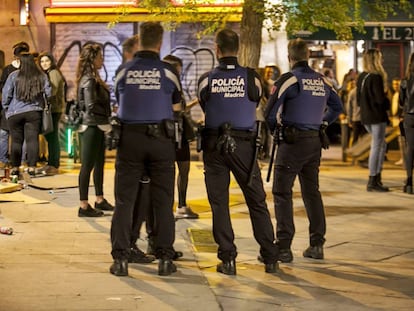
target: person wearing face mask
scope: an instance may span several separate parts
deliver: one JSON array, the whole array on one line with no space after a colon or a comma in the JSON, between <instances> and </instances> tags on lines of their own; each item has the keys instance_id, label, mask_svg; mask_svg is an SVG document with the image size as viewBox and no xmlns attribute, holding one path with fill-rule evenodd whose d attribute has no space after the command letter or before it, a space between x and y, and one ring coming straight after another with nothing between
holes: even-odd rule
<instances>
[{"instance_id":1,"label":"person wearing face mask","mask_svg":"<svg viewBox=\"0 0 414 311\"><path fill-rule=\"evenodd\" d=\"M45 175L53 175L57 174L60 163L59 124L59 122L63 111L65 107L65 94L66 82L61 72L57 67L53 56L47 52L39 54L38 60L40 67L48 76L52 89L52 95L50 100L53 124L53 131L45 136L48 146L48 165L42 170Z\"/></svg>"},{"instance_id":2,"label":"person wearing face mask","mask_svg":"<svg viewBox=\"0 0 414 311\"><path fill-rule=\"evenodd\" d=\"M9 159L9 130L6 118L4 109L0 106L1 117L0 122L0 166L7 166ZM22 41L13 45L13 61L3 69L2 74L0 80L0 93L3 88L6 81L10 73L19 69L20 65L20 61L19 57L21 53L25 52L29 52L29 46L26 42Z\"/></svg>"}]
</instances>

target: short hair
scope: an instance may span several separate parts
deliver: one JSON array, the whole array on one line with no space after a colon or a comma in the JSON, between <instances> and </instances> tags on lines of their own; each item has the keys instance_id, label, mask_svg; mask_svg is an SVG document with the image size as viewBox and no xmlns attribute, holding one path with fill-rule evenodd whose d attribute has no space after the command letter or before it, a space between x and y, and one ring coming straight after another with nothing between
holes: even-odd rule
<instances>
[{"instance_id":1,"label":"short hair","mask_svg":"<svg viewBox=\"0 0 414 311\"><path fill-rule=\"evenodd\" d=\"M126 39L122 44L122 48L123 52L133 53L134 51L134 46L136 46L139 42L139 35L137 34L134 35Z\"/></svg>"},{"instance_id":2,"label":"short hair","mask_svg":"<svg viewBox=\"0 0 414 311\"><path fill-rule=\"evenodd\" d=\"M308 44L303 39L299 38L291 40L290 40L288 44L288 53L290 60L298 62L299 61L303 61L308 60L309 56Z\"/></svg>"},{"instance_id":3,"label":"short hair","mask_svg":"<svg viewBox=\"0 0 414 311\"><path fill-rule=\"evenodd\" d=\"M20 54L25 52L29 52L30 49L28 43L27 43L24 41L20 41L13 45L13 54L16 56L20 56Z\"/></svg>"},{"instance_id":4,"label":"short hair","mask_svg":"<svg viewBox=\"0 0 414 311\"><path fill-rule=\"evenodd\" d=\"M215 41L218 47L222 53L226 54L228 53L233 54L237 54L237 53L239 49L239 38L238 34L234 31L226 28L221 30L217 32Z\"/></svg>"},{"instance_id":5,"label":"short hair","mask_svg":"<svg viewBox=\"0 0 414 311\"><path fill-rule=\"evenodd\" d=\"M183 63L182 59L174 55L170 54L168 55L166 55L163 59L164 61L169 63L175 67L178 65L182 67L183 67Z\"/></svg>"},{"instance_id":6,"label":"short hair","mask_svg":"<svg viewBox=\"0 0 414 311\"><path fill-rule=\"evenodd\" d=\"M159 22L143 22L145 23L140 24L140 35L139 33L140 44L142 49L153 48L158 47L156 46L162 42L163 32L164 32L163 28Z\"/></svg>"}]
</instances>

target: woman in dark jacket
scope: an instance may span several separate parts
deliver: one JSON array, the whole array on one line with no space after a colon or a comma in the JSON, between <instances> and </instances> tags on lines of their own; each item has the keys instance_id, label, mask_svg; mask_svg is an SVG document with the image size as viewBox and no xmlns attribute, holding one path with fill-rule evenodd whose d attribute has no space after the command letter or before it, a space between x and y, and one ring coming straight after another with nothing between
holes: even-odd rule
<instances>
[{"instance_id":1,"label":"woman in dark jacket","mask_svg":"<svg viewBox=\"0 0 414 311\"><path fill-rule=\"evenodd\" d=\"M357 83L357 101L360 105L361 117L361 122L372 136L368 166L369 168L369 180L367 186L367 191L385 192L389 190L388 188L383 186L381 180L381 173L385 156L386 148L385 135L388 119L387 111L390 105L390 102L387 96L387 76L382 64L382 53L377 49L370 49L363 54L363 67L364 71L359 75Z\"/></svg>"},{"instance_id":2,"label":"woman in dark jacket","mask_svg":"<svg viewBox=\"0 0 414 311\"><path fill-rule=\"evenodd\" d=\"M58 169L60 165L60 154L59 131L59 122L63 111L64 111L66 102L65 93L66 82L61 72L57 67L53 56L47 52L39 54L38 60L41 68L47 75L52 88L52 95L50 100L53 124L53 131L45 135L48 145L48 164L44 169L44 173L47 175L53 175L58 173Z\"/></svg>"},{"instance_id":3,"label":"woman in dark jacket","mask_svg":"<svg viewBox=\"0 0 414 311\"><path fill-rule=\"evenodd\" d=\"M101 45L95 44L87 44L82 49L78 63L77 74L77 93L78 99L82 112L82 122L79 128L81 143L81 166L79 177L80 207L78 213L78 217L98 217L103 216L102 210L113 210L113 206L107 202L103 195L103 184L105 153L105 145L104 132L108 131L112 128L109 123L109 118L111 114L109 89L100 77L99 70L103 64L103 58ZM96 197L95 209L88 202L88 192L90 177L92 170Z\"/></svg>"},{"instance_id":4,"label":"woman in dark jacket","mask_svg":"<svg viewBox=\"0 0 414 311\"><path fill-rule=\"evenodd\" d=\"M51 88L47 77L36 64L32 54L25 52L20 55L20 68L14 72L10 73L2 90L2 102L9 128L12 142L11 147L11 160L12 168L11 175L19 175L19 169L22 159L22 152L23 142L26 141L27 150L28 172L31 176L35 176L35 169L38 157L39 149L38 139L41 126L42 114L44 103L44 94L49 98L51 94Z\"/></svg>"},{"instance_id":5,"label":"woman in dark jacket","mask_svg":"<svg viewBox=\"0 0 414 311\"><path fill-rule=\"evenodd\" d=\"M414 151L414 52L410 56L407 66L405 78L401 82L400 86L399 99L399 104L403 111L403 125L405 136L406 143L405 166L407 179L404 188L404 192L411 194L413 193L412 182L413 167Z\"/></svg>"}]
</instances>

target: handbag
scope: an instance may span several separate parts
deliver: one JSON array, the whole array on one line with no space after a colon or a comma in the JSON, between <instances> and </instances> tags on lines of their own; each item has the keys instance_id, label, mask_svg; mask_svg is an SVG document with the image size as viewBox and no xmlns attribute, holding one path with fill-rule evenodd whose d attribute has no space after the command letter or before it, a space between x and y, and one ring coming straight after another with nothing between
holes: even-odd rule
<instances>
[{"instance_id":1,"label":"handbag","mask_svg":"<svg viewBox=\"0 0 414 311\"><path fill-rule=\"evenodd\" d=\"M42 125L41 132L44 136L45 135L50 133L54 131L53 122L51 110L51 106L47 99L45 94L43 94L44 104L43 110L42 113Z\"/></svg>"}]
</instances>

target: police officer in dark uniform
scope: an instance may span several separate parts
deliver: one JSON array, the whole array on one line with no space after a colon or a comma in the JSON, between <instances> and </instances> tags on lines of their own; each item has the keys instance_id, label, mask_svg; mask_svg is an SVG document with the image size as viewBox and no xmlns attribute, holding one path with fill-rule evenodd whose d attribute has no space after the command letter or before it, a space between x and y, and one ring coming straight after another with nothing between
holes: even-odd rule
<instances>
[{"instance_id":1,"label":"police officer in dark uniform","mask_svg":"<svg viewBox=\"0 0 414 311\"><path fill-rule=\"evenodd\" d=\"M327 136L324 131L327 125L335 121L342 111L341 101L331 83L321 74L315 71L308 66L309 51L306 42L300 39L294 39L288 43L288 56L292 71L282 75L275 83L265 111L265 117L271 130L277 138L281 137L276 155L273 186L273 192L277 225L276 233L280 252L279 260L283 262L290 262L294 259L290 248L295 231L293 219L292 189L296 176L299 176L302 196L310 224L309 228L310 238L310 245L304 252L302 256L317 259L323 259L323 245L325 241L326 224L323 204L319 188L319 170L322 147L328 148Z\"/></svg>"},{"instance_id":2,"label":"police officer in dark uniform","mask_svg":"<svg viewBox=\"0 0 414 311\"><path fill-rule=\"evenodd\" d=\"M175 254L173 247L175 236L175 221L173 213L175 168L175 153L173 111L181 109L181 85L176 71L171 65L161 61L159 55L162 43L163 29L160 23L150 22L140 24L140 49L132 60L118 74L115 87L118 94L120 129L120 135L116 160L115 187L115 209L112 220L111 233L113 264L110 269L110 273L120 276L128 276L128 257L130 252L134 206L138 196L141 178L146 174L150 179L150 195L151 207L154 211L157 225L157 234L156 257L159 258L158 275L169 275L177 270L172 260ZM113 131L117 130L118 126L114 126Z\"/></svg>"},{"instance_id":3,"label":"police officer in dark uniform","mask_svg":"<svg viewBox=\"0 0 414 311\"><path fill-rule=\"evenodd\" d=\"M206 188L213 215L213 230L214 238L218 246L218 258L223 262L217 265L218 272L230 275L236 275L236 263L237 249L234 243L234 234L231 223L229 209L229 194L230 172L234 175L245 197L250 214L255 239L260 245L260 253L264 260L266 273L275 273L277 269L277 260L278 256L277 247L275 243L274 230L266 203L266 197L260 172L255 155L256 119L256 108L262 95L262 88L260 76L252 69L240 66L237 59L239 44L238 34L229 29L223 29L216 34L216 55L219 60L219 66L200 77L198 84L198 95L200 104L205 114L205 127L203 131L203 141L202 145Z\"/></svg>"}]
</instances>

